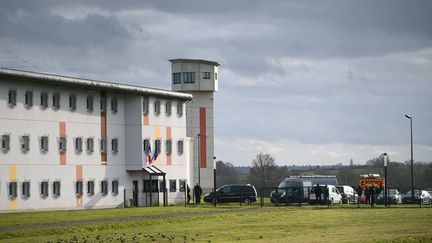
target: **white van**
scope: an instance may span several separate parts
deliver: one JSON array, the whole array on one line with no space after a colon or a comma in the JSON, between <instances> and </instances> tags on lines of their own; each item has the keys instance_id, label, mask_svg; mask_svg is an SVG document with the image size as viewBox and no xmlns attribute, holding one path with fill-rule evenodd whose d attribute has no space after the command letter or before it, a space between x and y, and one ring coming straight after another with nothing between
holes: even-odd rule
<instances>
[{"instance_id":1,"label":"white van","mask_svg":"<svg viewBox=\"0 0 432 243\"><path fill-rule=\"evenodd\" d=\"M337 186L331 185L327 185L327 188L329 193L328 198L328 202L325 202L324 199L324 189L325 185L319 185L321 189L321 200L322 201L318 202L316 198L315 191L316 185L313 185L312 189L310 193L310 204L316 204L318 203L325 204L329 203L330 204L341 204L342 202L342 196L336 187Z\"/></svg>"}]
</instances>

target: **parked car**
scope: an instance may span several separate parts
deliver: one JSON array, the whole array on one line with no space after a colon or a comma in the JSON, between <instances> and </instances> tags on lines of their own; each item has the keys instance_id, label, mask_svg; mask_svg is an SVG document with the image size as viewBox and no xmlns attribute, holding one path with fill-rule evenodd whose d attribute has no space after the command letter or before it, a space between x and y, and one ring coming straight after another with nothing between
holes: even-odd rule
<instances>
[{"instance_id":1,"label":"parked car","mask_svg":"<svg viewBox=\"0 0 432 243\"><path fill-rule=\"evenodd\" d=\"M358 199L358 196L354 189L350 186L344 185L337 185L336 187L340 193L342 197L342 203L345 204L356 203Z\"/></svg>"},{"instance_id":2,"label":"parked car","mask_svg":"<svg viewBox=\"0 0 432 243\"><path fill-rule=\"evenodd\" d=\"M324 197L323 193L322 193L321 198L322 199L321 202L317 202L317 200L314 191L315 187L313 187L313 191L312 189L310 193L310 198L309 203L312 204L320 203L325 204L341 204L342 202L342 196L336 187L337 186L331 185L327 185L327 188L329 193L327 202L324 201ZM324 189L325 185L320 185L321 189L321 191L324 192Z\"/></svg>"},{"instance_id":3,"label":"parked car","mask_svg":"<svg viewBox=\"0 0 432 243\"><path fill-rule=\"evenodd\" d=\"M432 202L432 198L431 194L427 193L429 192L425 190L414 190L414 198L412 198L411 190L404 195L402 200L404 204L419 204L420 202L423 204L431 204Z\"/></svg>"},{"instance_id":4,"label":"parked car","mask_svg":"<svg viewBox=\"0 0 432 243\"><path fill-rule=\"evenodd\" d=\"M216 196L213 192L207 193L204 197L204 202L220 202L218 203L225 202L243 202L248 204L252 202L256 202L257 193L255 187L249 184L236 184L234 185L226 185L221 187L216 190Z\"/></svg>"},{"instance_id":5,"label":"parked car","mask_svg":"<svg viewBox=\"0 0 432 243\"><path fill-rule=\"evenodd\" d=\"M276 189L270 193L270 198L272 203L288 203L309 202L309 194L311 189L313 185L320 184L324 185L327 184L332 185L337 184L337 180L336 176L307 175L303 176L291 176L283 179Z\"/></svg>"},{"instance_id":6,"label":"parked car","mask_svg":"<svg viewBox=\"0 0 432 243\"><path fill-rule=\"evenodd\" d=\"M402 202L402 194L396 189L388 189L388 203L393 204L401 204ZM378 195L376 200L377 204L385 204L385 196L384 194L385 190L382 190L380 194Z\"/></svg>"}]
</instances>

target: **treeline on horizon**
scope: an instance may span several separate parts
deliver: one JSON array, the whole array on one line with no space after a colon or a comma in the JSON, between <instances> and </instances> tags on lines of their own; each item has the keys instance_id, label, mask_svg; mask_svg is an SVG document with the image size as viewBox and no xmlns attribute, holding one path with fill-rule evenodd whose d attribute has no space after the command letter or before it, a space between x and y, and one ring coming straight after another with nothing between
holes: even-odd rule
<instances>
[{"instance_id":1,"label":"treeline on horizon","mask_svg":"<svg viewBox=\"0 0 432 243\"><path fill-rule=\"evenodd\" d=\"M260 153L249 167L238 167L229 162L218 161L216 164L217 183L217 187L228 184L251 184L255 186L258 191L261 186L264 188L277 187L282 180L288 176L305 175L336 175L340 185L358 186L361 174L379 174L384 178L384 166L382 158L374 158L368 161L363 165L341 166L281 166L277 165L271 155ZM389 162L387 169L387 176L389 188L397 188L401 193L405 193L411 189L411 164L408 160L407 162ZM421 189L432 188L432 163L415 162L413 167L414 181L414 189Z\"/></svg>"}]
</instances>

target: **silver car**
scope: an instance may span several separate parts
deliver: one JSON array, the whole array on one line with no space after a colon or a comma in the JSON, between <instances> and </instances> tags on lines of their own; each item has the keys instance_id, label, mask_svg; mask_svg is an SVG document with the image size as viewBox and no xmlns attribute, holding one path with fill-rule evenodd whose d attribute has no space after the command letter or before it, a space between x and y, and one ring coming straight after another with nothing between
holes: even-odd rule
<instances>
[{"instance_id":1,"label":"silver car","mask_svg":"<svg viewBox=\"0 0 432 243\"><path fill-rule=\"evenodd\" d=\"M388 202L391 204L402 204L402 194L396 189L388 189ZM380 204L385 204L385 200L384 191L383 189L380 194L377 197L377 203Z\"/></svg>"}]
</instances>

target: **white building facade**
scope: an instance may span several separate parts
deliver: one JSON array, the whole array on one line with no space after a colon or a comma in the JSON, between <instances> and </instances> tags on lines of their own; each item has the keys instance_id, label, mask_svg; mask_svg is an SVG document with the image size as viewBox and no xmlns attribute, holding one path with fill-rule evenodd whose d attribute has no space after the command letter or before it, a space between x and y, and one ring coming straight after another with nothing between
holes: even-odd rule
<instances>
[{"instance_id":1,"label":"white building facade","mask_svg":"<svg viewBox=\"0 0 432 243\"><path fill-rule=\"evenodd\" d=\"M184 203L187 184L191 185L196 182L193 145L195 137L190 135L187 119L187 103L195 102L191 94L106 82L0 68L0 211L43 209L69 209L121 207L125 205L148 206L179 203ZM206 166L213 166L213 132L207 129L206 152ZM201 175L201 180L212 181L214 176L204 170ZM206 123L213 125L212 119ZM155 157L151 162L148 157ZM196 129L194 124L192 130Z\"/></svg>"}]
</instances>

